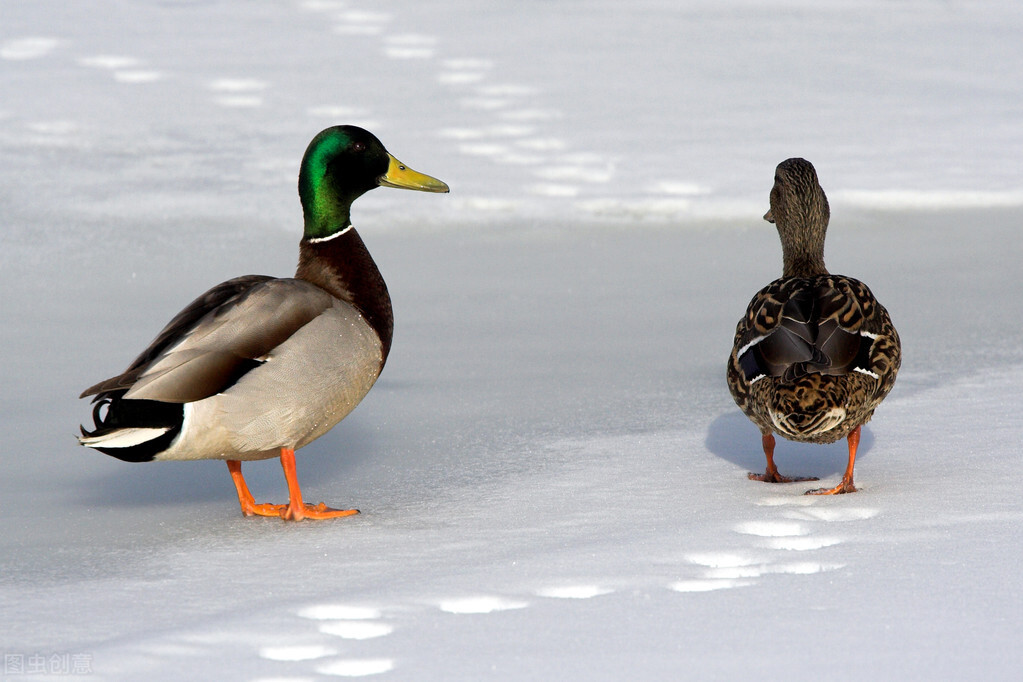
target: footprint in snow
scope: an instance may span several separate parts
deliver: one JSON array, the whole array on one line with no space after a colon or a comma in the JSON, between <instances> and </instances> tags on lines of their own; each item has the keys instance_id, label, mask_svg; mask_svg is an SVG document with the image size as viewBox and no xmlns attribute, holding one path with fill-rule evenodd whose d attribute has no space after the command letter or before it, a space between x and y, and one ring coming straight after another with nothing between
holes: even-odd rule
<instances>
[{"instance_id":1,"label":"footprint in snow","mask_svg":"<svg viewBox=\"0 0 1023 682\"><path fill-rule=\"evenodd\" d=\"M560 182L577 182L597 184L610 182L614 176L614 164L598 155L592 154L571 154L558 157L551 163L534 171L534 175L542 179Z\"/></svg>"},{"instance_id":2,"label":"footprint in snow","mask_svg":"<svg viewBox=\"0 0 1023 682\"><path fill-rule=\"evenodd\" d=\"M812 534L816 522L849 522L870 519L878 514L878 510L864 507L837 507L816 505L816 498L799 497L795 498L767 497L757 502L758 506L778 508L780 518L743 522L734 527L735 532L760 538L757 544L773 549L796 551L811 551L839 544L842 540L833 536Z\"/></svg>"},{"instance_id":3,"label":"footprint in snow","mask_svg":"<svg viewBox=\"0 0 1023 682\"><path fill-rule=\"evenodd\" d=\"M746 579L691 579L674 582L669 585L669 589L678 592L686 593L691 592L706 592L739 587L743 587L755 584L755 581Z\"/></svg>"},{"instance_id":4,"label":"footprint in snow","mask_svg":"<svg viewBox=\"0 0 1023 682\"><path fill-rule=\"evenodd\" d=\"M499 114L499 118L506 121L525 122L540 122L561 119L562 115L559 111L539 108L524 108L504 111Z\"/></svg>"},{"instance_id":5,"label":"footprint in snow","mask_svg":"<svg viewBox=\"0 0 1023 682\"><path fill-rule=\"evenodd\" d=\"M251 78L220 78L210 82L207 87L218 95L213 99L219 106L228 107L248 108L262 106L263 102L262 92L268 88L269 84L262 80Z\"/></svg>"},{"instance_id":6,"label":"footprint in snow","mask_svg":"<svg viewBox=\"0 0 1023 682\"><path fill-rule=\"evenodd\" d=\"M460 86L471 85L483 81L486 74L493 67L493 63L486 59L463 58L445 60L442 64L444 69L437 77L437 81L443 85L454 86Z\"/></svg>"},{"instance_id":7,"label":"footprint in snow","mask_svg":"<svg viewBox=\"0 0 1023 682\"><path fill-rule=\"evenodd\" d=\"M540 196L554 198L573 198L578 196L580 192L580 187L574 185L559 183L544 183L527 186L527 190L533 194Z\"/></svg>"},{"instance_id":8,"label":"footprint in snow","mask_svg":"<svg viewBox=\"0 0 1023 682\"><path fill-rule=\"evenodd\" d=\"M678 592L707 592L755 585L761 577L774 574L807 575L843 568L845 564L809 560L805 561L776 563L771 558L758 555L735 553L704 553L687 556L687 561L700 569L697 576L669 584L669 589Z\"/></svg>"},{"instance_id":9,"label":"footprint in snow","mask_svg":"<svg viewBox=\"0 0 1023 682\"><path fill-rule=\"evenodd\" d=\"M839 544L843 541L833 537L772 537L761 540L758 545L771 549L794 551L811 551Z\"/></svg>"},{"instance_id":10,"label":"footprint in snow","mask_svg":"<svg viewBox=\"0 0 1023 682\"><path fill-rule=\"evenodd\" d=\"M302 9L313 12L327 12L343 10L347 5L347 0L304 0L299 4Z\"/></svg>"},{"instance_id":11,"label":"footprint in snow","mask_svg":"<svg viewBox=\"0 0 1023 682\"><path fill-rule=\"evenodd\" d=\"M443 600L438 603L438 608L444 612L454 614L485 614L525 608L530 604L526 601L519 599L497 596L486 595ZM565 584L550 586L538 589L534 593L537 597L553 599L574 600L588 599L613 593L612 589L593 584Z\"/></svg>"},{"instance_id":12,"label":"footprint in snow","mask_svg":"<svg viewBox=\"0 0 1023 682\"><path fill-rule=\"evenodd\" d=\"M0 59L12 61L25 61L45 57L55 50L61 43L59 39L52 37L33 36L13 39L0 44Z\"/></svg>"},{"instance_id":13,"label":"footprint in snow","mask_svg":"<svg viewBox=\"0 0 1023 682\"><path fill-rule=\"evenodd\" d=\"M28 134L20 139L24 142L40 147L63 148L82 147L88 145L88 139L82 132L81 126L77 122L66 120L52 120L48 121L35 121L24 124Z\"/></svg>"},{"instance_id":14,"label":"footprint in snow","mask_svg":"<svg viewBox=\"0 0 1023 682\"><path fill-rule=\"evenodd\" d=\"M337 604L318 604L301 609L297 615L304 620L315 622L317 633L351 642L355 642L387 636L394 631L394 626L385 620L382 610L372 607ZM392 658L342 656L340 647L318 644L287 646L270 646L260 649L258 654L262 659L272 661L316 661L315 672L320 675L343 677L362 677L385 673L395 668L395 662ZM353 651L352 645L343 649L349 653Z\"/></svg>"},{"instance_id":15,"label":"footprint in snow","mask_svg":"<svg viewBox=\"0 0 1023 682\"><path fill-rule=\"evenodd\" d=\"M385 637L402 625L397 621L403 615L423 616L432 613L441 618L487 615L526 608L530 603L524 598L482 594L439 600L425 604L421 602L385 609L372 606L344 604L313 604L298 610L296 614L301 621L315 626L315 632L310 634L307 640L288 645L277 643L259 648L258 655L262 660L286 663L309 662L315 675L342 677L365 677L389 672L400 667L394 658L373 655L359 656L360 642ZM550 585L533 591L535 597L570 602L612 594L614 590L598 584L581 582ZM368 654L379 653L380 648L362 649ZM324 637L344 640L336 646Z\"/></svg>"},{"instance_id":16,"label":"footprint in snow","mask_svg":"<svg viewBox=\"0 0 1023 682\"><path fill-rule=\"evenodd\" d=\"M558 111L528 106L538 94L537 89L528 85L512 83L488 83L487 79L495 67L494 62L485 56L442 59L436 78L438 83L451 89L462 108L474 111L491 122L475 127L441 129L440 135L457 141L460 153L506 165L535 167L532 172L538 182L525 185L526 192L535 196L559 199L571 199L579 196L587 185L611 183L615 175L614 163L593 154L565 154L567 146L564 140L544 134L537 129L538 124L562 117ZM334 21L333 32L354 35L379 35L393 18L385 13L350 7L343 2L331 0L306 0L299 5L303 10L322 14ZM398 60L435 58L439 42L435 36L409 32L384 36L382 50L388 58ZM223 106L260 106L261 98L255 93L223 94L217 101ZM495 206L506 206L507 202L488 197L468 197L461 203L467 207L493 211ZM332 108L324 105L311 115L326 117Z\"/></svg>"},{"instance_id":17,"label":"footprint in snow","mask_svg":"<svg viewBox=\"0 0 1023 682\"><path fill-rule=\"evenodd\" d=\"M384 41L384 55L392 59L425 59L432 58L435 54L436 38L428 35L412 34L401 34L387 37Z\"/></svg>"},{"instance_id":18,"label":"footprint in snow","mask_svg":"<svg viewBox=\"0 0 1023 682\"><path fill-rule=\"evenodd\" d=\"M791 521L759 520L739 523L733 528L737 533L761 537L785 537L806 535L809 531L801 524Z\"/></svg>"},{"instance_id":19,"label":"footprint in snow","mask_svg":"<svg viewBox=\"0 0 1023 682\"><path fill-rule=\"evenodd\" d=\"M336 34L348 36L374 36L382 33L387 23L391 21L391 16L386 13L369 10L363 10L351 7L349 2L342 0L304 0L300 5L301 10L326 15L327 19L333 22L331 31Z\"/></svg>"},{"instance_id":20,"label":"footprint in snow","mask_svg":"<svg viewBox=\"0 0 1023 682\"><path fill-rule=\"evenodd\" d=\"M318 629L320 633L336 636L343 639L362 640L390 635L394 629L393 625L382 621L382 612L374 608L343 605L318 605L302 609L298 615L309 620L319 621Z\"/></svg>"},{"instance_id":21,"label":"footprint in snow","mask_svg":"<svg viewBox=\"0 0 1023 682\"><path fill-rule=\"evenodd\" d=\"M588 599L613 593L614 590L596 585L584 584L579 585L567 585L544 588L536 591L536 595L540 597L558 599Z\"/></svg>"},{"instance_id":22,"label":"footprint in snow","mask_svg":"<svg viewBox=\"0 0 1023 682\"><path fill-rule=\"evenodd\" d=\"M816 532L822 524L846 523L870 519L878 514L878 510L866 507L827 506L820 504L818 498L769 496L756 501L757 506L774 510L772 517L738 523L731 528L736 533L750 538L751 552L706 552L689 554L685 558L695 571L695 575L668 585L669 589L680 592L706 592L752 585L767 575L810 575L844 568L843 563L812 558L796 561L780 556L778 552L790 553L797 552L807 555L841 543L841 538Z\"/></svg>"},{"instance_id":23,"label":"footprint in snow","mask_svg":"<svg viewBox=\"0 0 1023 682\"><path fill-rule=\"evenodd\" d=\"M685 560L692 565L702 567L700 576L671 583L669 589L679 592L706 592L753 585L761 574L756 568L756 558L740 554L724 552L707 552L688 555Z\"/></svg>"},{"instance_id":24,"label":"footprint in snow","mask_svg":"<svg viewBox=\"0 0 1023 682\"><path fill-rule=\"evenodd\" d=\"M442 611L454 614L484 614L502 611L524 608L528 606L527 602L495 596L477 596L471 597L442 600L437 607Z\"/></svg>"},{"instance_id":25,"label":"footprint in snow","mask_svg":"<svg viewBox=\"0 0 1023 682\"><path fill-rule=\"evenodd\" d=\"M382 33L387 23L391 22L391 16L385 13L372 11L358 10L349 10L337 13L334 17L337 23L333 27L333 32L340 35L357 36L374 36Z\"/></svg>"},{"instance_id":26,"label":"footprint in snow","mask_svg":"<svg viewBox=\"0 0 1023 682\"><path fill-rule=\"evenodd\" d=\"M316 672L323 675L343 677L361 677L379 674L391 671L394 667L393 659L380 658L378 659L341 659L326 661L316 667Z\"/></svg>"},{"instance_id":27,"label":"footprint in snow","mask_svg":"<svg viewBox=\"0 0 1023 682\"><path fill-rule=\"evenodd\" d=\"M110 55L103 54L78 59L78 64L85 67L109 71L116 81L128 84L138 84L155 82L163 77L162 73L156 70L146 68L142 61L133 57L121 55Z\"/></svg>"},{"instance_id":28,"label":"footprint in snow","mask_svg":"<svg viewBox=\"0 0 1023 682\"><path fill-rule=\"evenodd\" d=\"M261 648L258 652L259 657L265 660L278 661L299 661L314 660L337 655L339 651L330 647L311 645L295 645L293 646L274 646Z\"/></svg>"},{"instance_id":29,"label":"footprint in snow","mask_svg":"<svg viewBox=\"0 0 1023 682\"><path fill-rule=\"evenodd\" d=\"M537 93L534 89L527 86L512 84L491 84L487 85L477 85L472 88L471 94L459 101L463 108L492 112L498 112L505 109L518 103L522 98L532 96ZM479 78L473 78L463 79L465 83L470 84L475 83L482 79L482 72ZM500 112L497 117L502 118Z\"/></svg>"},{"instance_id":30,"label":"footprint in snow","mask_svg":"<svg viewBox=\"0 0 1023 682\"><path fill-rule=\"evenodd\" d=\"M830 508L818 507L786 511L784 514L786 518L814 521L840 522L864 520L872 518L878 514L878 510L869 508L852 507L842 508Z\"/></svg>"}]
</instances>

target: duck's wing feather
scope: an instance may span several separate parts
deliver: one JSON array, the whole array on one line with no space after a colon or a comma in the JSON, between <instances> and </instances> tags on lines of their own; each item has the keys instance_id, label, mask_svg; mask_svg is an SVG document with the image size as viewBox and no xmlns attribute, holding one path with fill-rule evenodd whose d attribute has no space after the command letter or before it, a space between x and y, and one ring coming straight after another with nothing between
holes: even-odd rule
<instances>
[{"instance_id":1,"label":"duck's wing feather","mask_svg":"<svg viewBox=\"0 0 1023 682\"><path fill-rule=\"evenodd\" d=\"M755 296L737 328L734 350L735 360L749 383L761 376L784 377L787 381L809 373L841 375L857 372L878 375L873 349L877 339L895 334L887 313L863 282L848 277L825 275L813 278L784 278L771 283Z\"/></svg>"},{"instance_id":2,"label":"duck's wing feather","mask_svg":"<svg viewBox=\"0 0 1023 682\"><path fill-rule=\"evenodd\" d=\"M321 289L301 280L272 278L263 276L244 276L218 285L195 300L172 320L124 373L87 389L81 397L96 394L100 398L113 391L126 390L123 398L179 403L193 402L224 391L247 372L263 363L272 350L283 343L302 327L332 305L334 298Z\"/></svg>"}]
</instances>

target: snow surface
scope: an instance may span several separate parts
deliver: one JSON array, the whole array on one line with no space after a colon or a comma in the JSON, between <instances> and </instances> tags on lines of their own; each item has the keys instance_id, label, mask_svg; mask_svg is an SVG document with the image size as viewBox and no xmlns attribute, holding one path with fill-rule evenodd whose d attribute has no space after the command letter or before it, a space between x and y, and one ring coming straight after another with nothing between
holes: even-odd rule
<instances>
[{"instance_id":1,"label":"snow surface","mask_svg":"<svg viewBox=\"0 0 1023 682\"><path fill-rule=\"evenodd\" d=\"M582 2L333 2L5 0L0 8L0 383L0 645L9 677L20 660L31 679L60 678L64 662L95 679L394 680L1009 679L1023 666L1023 581L1020 574L1021 288L1023 11L1017 2L688 1ZM351 417L300 453L297 467L308 500L361 508L357 517L316 524L242 518L222 462L128 465L76 446L72 435L90 411L79 390L122 369L176 311L207 287L237 274L291 274L300 224L295 182L301 151L318 129L341 121L369 126L400 159L451 184L450 196L377 191L356 203L355 220L392 289L397 322L394 350L379 383ZM762 219L775 163L796 154L814 161L834 209L827 259L831 270L865 279L890 310L903 336L905 361L896 387L863 435L854 496L804 498L805 484L770 486L745 479L763 466L756 429L734 408L723 380L734 325L754 291L781 272L776 233ZM780 469L836 482L845 466L845 447L778 443ZM278 466L269 461L244 468L257 499L282 502L286 491Z\"/></svg>"}]
</instances>

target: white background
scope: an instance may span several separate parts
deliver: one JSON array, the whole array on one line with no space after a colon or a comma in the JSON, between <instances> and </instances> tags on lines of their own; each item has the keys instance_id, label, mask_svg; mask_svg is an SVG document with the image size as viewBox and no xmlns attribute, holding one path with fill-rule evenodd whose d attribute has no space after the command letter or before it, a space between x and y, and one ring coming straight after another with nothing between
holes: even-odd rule
<instances>
[{"instance_id":1,"label":"white background","mask_svg":"<svg viewBox=\"0 0 1023 682\"><path fill-rule=\"evenodd\" d=\"M1017 2L407 2L3 1L0 13L0 646L8 660L78 655L97 679L322 680L348 675L400 680L948 679L1013 677L1022 665L1023 599L1020 574L1021 286L1023 12ZM300 155L315 132L336 122L366 125L401 160L452 185L450 196L376 190L358 202L352 215L390 286L397 320L393 353L376 388L347 420L298 455L306 499L362 509L358 517L303 525L241 517L226 468L221 462L129 465L76 446L73 435L90 414L80 390L123 369L177 310L219 280L246 273L291 275L302 225L295 186ZM863 434L854 496L803 498L804 484L772 486L746 480L764 465L757 431L733 405L723 379L734 326L753 292L781 273L780 250L773 227L762 221L775 164L792 155L813 160L833 206L826 261L833 271L864 279L890 311L902 335L905 360L896 387ZM780 470L838 482L846 447L778 443ZM259 501L285 501L280 466L271 460L244 468Z\"/></svg>"}]
</instances>

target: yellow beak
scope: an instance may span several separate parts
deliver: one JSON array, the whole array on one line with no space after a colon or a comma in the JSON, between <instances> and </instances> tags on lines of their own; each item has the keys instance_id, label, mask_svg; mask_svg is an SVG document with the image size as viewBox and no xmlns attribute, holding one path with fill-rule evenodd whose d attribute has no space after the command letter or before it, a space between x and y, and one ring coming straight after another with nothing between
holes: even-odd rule
<instances>
[{"instance_id":1,"label":"yellow beak","mask_svg":"<svg viewBox=\"0 0 1023 682\"><path fill-rule=\"evenodd\" d=\"M450 192L447 184L437 179L413 170L400 162L392 155L388 154L390 159L388 171L378 178L378 185L383 186L429 192L444 193Z\"/></svg>"}]
</instances>

